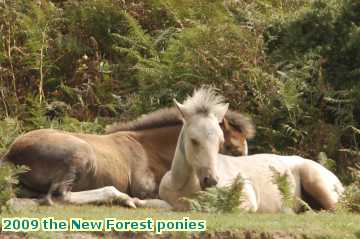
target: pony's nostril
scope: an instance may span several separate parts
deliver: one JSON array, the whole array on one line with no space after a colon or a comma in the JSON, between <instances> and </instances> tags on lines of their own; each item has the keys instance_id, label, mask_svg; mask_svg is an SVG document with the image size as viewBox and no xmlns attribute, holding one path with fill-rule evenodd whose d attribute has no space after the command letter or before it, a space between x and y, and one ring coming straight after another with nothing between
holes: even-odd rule
<instances>
[{"instance_id":1,"label":"pony's nostril","mask_svg":"<svg viewBox=\"0 0 360 239\"><path fill-rule=\"evenodd\" d=\"M204 180L204 185L208 186L209 182L209 177L205 177Z\"/></svg>"},{"instance_id":2,"label":"pony's nostril","mask_svg":"<svg viewBox=\"0 0 360 239\"><path fill-rule=\"evenodd\" d=\"M206 176L205 178L204 176L203 182L206 187L211 187L216 185L217 184L217 180L212 177L210 177Z\"/></svg>"}]
</instances>

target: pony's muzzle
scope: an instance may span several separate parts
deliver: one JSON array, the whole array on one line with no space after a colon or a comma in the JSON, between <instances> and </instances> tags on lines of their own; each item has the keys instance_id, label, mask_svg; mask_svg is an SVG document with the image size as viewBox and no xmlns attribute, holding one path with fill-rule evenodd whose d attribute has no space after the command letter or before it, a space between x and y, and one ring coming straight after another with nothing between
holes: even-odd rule
<instances>
[{"instance_id":1,"label":"pony's muzzle","mask_svg":"<svg viewBox=\"0 0 360 239\"><path fill-rule=\"evenodd\" d=\"M213 177L211 176L207 176L205 177L204 177L202 185L201 184L202 189L204 189L214 186L216 186L218 181Z\"/></svg>"},{"instance_id":2,"label":"pony's muzzle","mask_svg":"<svg viewBox=\"0 0 360 239\"><path fill-rule=\"evenodd\" d=\"M218 177L214 176L208 168L201 168L199 171L199 180L202 191L203 190L210 187L215 186L217 185L218 181Z\"/></svg>"}]
</instances>

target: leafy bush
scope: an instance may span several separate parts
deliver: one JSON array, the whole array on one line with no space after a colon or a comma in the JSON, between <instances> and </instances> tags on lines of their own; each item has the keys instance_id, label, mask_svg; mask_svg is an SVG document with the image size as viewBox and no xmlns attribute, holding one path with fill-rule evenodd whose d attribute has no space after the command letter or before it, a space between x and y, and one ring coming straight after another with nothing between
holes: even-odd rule
<instances>
[{"instance_id":1,"label":"leafy bush","mask_svg":"<svg viewBox=\"0 0 360 239\"><path fill-rule=\"evenodd\" d=\"M205 84L215 85L226 97L232 108L250 114L257 126L257 136L249 145L250 153L267 152L283 154L296 154L315 159L321 151L335 162L334 168L345 184L351 184L355 179L349 171L359 160L360 120L359 59L359 2L355 0L319 0L313 1L279 0L214 0L210 1L166 0L132 1L102 0L41 1L10 0L0 2L0 119L3 125L10 119L16 120L17 130L1 141L2 152L17 135L30 129L49 127L100 133L104 124L117 118L129 119L171 104L173 96L181 100L196 87Z\"/></svg>"},{"instance_id":2,"label":"leafy bush","mask_svg":"<svg viewBox=\"0 0 360 239\"><path fill-rule=\"evenodd\" d=\"M226 187L214 187L210 188L205 191L201 191L197 193L194 197L190 198L184 198L184 200L190 204L190 210L195 211L213 212L222 213L227 213L232 212L239 209L240 204L242 199L241 198L241 194L243 187L243 179L240 174L239 174L231 185Z\"/></svg>"},{"instance_id":3,"label":"leafy bush","mask_svg":"<svg viewBox=\"0 0 360 239\"><path fill-rule=\"evenodd\" d=\"M0 121L0 158L5 153L7 149L14 140L21 132L21 127L20 122L15 119L9 118L4 118L6 119Z\"/></svg>"},{"instance_id":4,"label":"leafy bush","mask_svg":"<svg viewBox=\"0 0 360 239\"><path fill-rule=\"evenodd\" d=\"M8 207L7 203L11 198L15 196L15 192L16 192L15 186L18 182L17 178L17 174L25 172L27 169L24 167L14 167L9 164L5 163L1 163L0 168L0 213L8 209Z\"/></svg>"},{"instance_id":5,"label":"leafy bush","mask_svg":"<svg viewBox=\"0 0 360 239\"><path fill-rule=\"evenodd\" d=\"M353 183L349 185L348 184L340 202L339 208L342 209L352 212L360 213L360 187L359 183Z\"/></svg>"},{"instance_id":6,"label":"leafy bush","mask_svg":"<svg viewBox=\"0 0 360 239\"><path fill-rule=\"evenodd\" d=\"M265 49L270 61L277 65L276 70L283 75L280 79L284 82L291 82L292 89L285 90L291 96L296 96L296 102L295 107L282 114L284 117L281 124L286 125L286 132L289 136L295 136L296 141L288 141L287 147L296 148L295 152L314 158L317 153L322 151L335 160L338 172L342 175L343 181L347 182L351 181L347 168L357 162L359 149L358 144L359 136L358 131L360 120L359 107L360 103L358 94L360 86L357 79L357 70L360 65L358 47L358 28L360 23L358 17L359 2L354 0L339 1L335 0L329 1L319 0L284 20L276 20L271 22L264 32L265 44ZM281 92L282 97L287 95Z\"/></svg>"}]
</instances>

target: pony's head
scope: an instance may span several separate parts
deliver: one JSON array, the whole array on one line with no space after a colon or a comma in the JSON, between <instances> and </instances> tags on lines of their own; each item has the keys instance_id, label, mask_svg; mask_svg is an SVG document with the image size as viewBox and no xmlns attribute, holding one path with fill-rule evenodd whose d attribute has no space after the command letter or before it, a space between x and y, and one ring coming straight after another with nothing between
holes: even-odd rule
<instances>
[{"instance_id":1,"label":"pony's head","mask_svg":"<svg viewBox=\"0 0 360 239\"><path fill-rule=\"evenodd\" d=\"M220 153L235 156L244 156L248 155L248 150L247 139L253 138L255 134L255 130L254 125L251 119L242 114L238 113L239 112L228 110L223 121L220 125L224 133L224 137L225 141L223 146L220 151Z\"/></svg>"},{"instance_id":2,"label":"pony's head","mask_svg":"<svg viewBox=\"0 0 360 239\"><path fill-rule=\"evenodd\" d=\"M224 133L224 143L220 149L220 153L235 156L244 156L248 155L248 150L246 137L240 132L235 129L234 128L234 127L230 125L228 121L224 118L223 122L220 124L222 129Z\"/></svg>"},{"instance_id":3,"label":"pony's head","mask_svg":"<svg viewBox=\"0 0 360 239\"><path fill-rule=\"evenodd\" d=\"M223 119L228 109L228 104L225 104L223 97L216 94L214 89L202 87L198 90L195 90L193 96L187 98L183 104L181 104L174 100L176 106L182 116L184 123L182 133L179 140L179 146L189 164L194 171L198 179L202 189L216 185L218 180L217 165L217 156L220 148L224 141L224 136L219 124Z\"/></svg>"}]
</instances>

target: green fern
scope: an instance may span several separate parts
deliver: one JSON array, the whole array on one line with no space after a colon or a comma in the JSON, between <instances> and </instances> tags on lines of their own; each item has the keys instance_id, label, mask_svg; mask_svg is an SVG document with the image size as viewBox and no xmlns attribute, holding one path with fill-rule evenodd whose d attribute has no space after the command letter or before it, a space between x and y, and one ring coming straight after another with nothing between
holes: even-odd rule
<instances>
[{"instance_id":1,"label":"green fern","mask_svg":"<svg viewBox=\"0 0 360 239\"><path fill-rule=\"evenodd\" d=\"M294 192L292 188L295 186L291 185L288 173L281 174L279 171L274 168L275 167L270 166L270 170L271 170L273 174L272 178L272 182L277 186L279 191L282 198L282 211L286 213L292 213L295 211L300 210L304 210L312 212L314 211L311 208L306 202L294 195Z\"/></svg>"},{"instance_id":2,"label":"green fern","mask_svg":"<svg viewBox=\"0 0 360 239\"><path fill-rule=\"evenodd\" d=\"M7 163L1 162L0 169L0 213L4 211L9 209L7 203L11 198L15 196L16 192L16 190L15 186L18 182L17 177L18 174L28 171L28 169L27 168L23 166L19 166L15 167Z\"/></svg>"},{"instance_id":3,"label":"green fern","mask_svg":"<svg viewBox=\"0 0 360 239\"><path fill-rule=\"evenodd\" d=\"M289 175L286 173L282 174L274 168L275 167L270 166L270 170L271 170L273 174L272 181L278 188L281 196L282 198L282 207L283 211L287 211L293 209L295 205L295 200L292 189L292 186L289 181Z\"/></svg>"},{"instance_id":4,"label":"green fern","mask_svg":"<svg viewBox=\"0 0 360 239\"><path fill-rule=\"evenodd\" d=\"M214 187L210 188L205 191L201 191L197 193L194 197L188 198L183 198L183 200L189 203L191 211L195 211L214 212L219 213L227 213L232 212L239 209L239 206L241 202L241 194L243 187L243 179L240 174L239 174L231 185L226 187Z\"/></svg>"}]
</instances>

